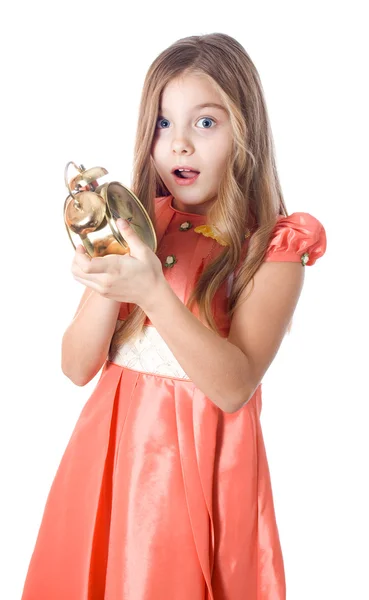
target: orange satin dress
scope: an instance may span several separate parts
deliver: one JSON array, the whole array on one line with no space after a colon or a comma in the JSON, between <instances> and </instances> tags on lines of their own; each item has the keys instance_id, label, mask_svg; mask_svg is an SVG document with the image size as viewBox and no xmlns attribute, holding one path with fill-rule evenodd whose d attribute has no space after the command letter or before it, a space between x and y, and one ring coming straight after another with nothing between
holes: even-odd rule
<instances>
[{"instance_id":1,"label":"orange satin dress","mask_svg":"<svg viewBox=\"0 0 369 600\"><path fill-rule=\"evenodd\" d=\"M261 427L262 383L247 404L234 414L225 414L189 380L148 319L143 336L134 346L123 346L117 359L109 355L94 391L84 406L70 438L51 487L24 586L22 600L286 600L286 590L283 560L274 508L270 476ZM186 301L197 277L222 248L215 240L195 232L193 228L206 222L205 217L174 210L170 196L156 199L159 252L166 278L181 300ZM326 245L325 230L319 221L307 213L295 213L288 217L279 217L265 260L300 262L303 255L309 266L325 253ZM221 334L226 337L229 329L226 307L231 280L218 289L213 308ZM119 319L124 319L133 306L122 303ZM164 267L167 257L173 255L177 258L173 267Z\"/></svg>"}]
</instances>

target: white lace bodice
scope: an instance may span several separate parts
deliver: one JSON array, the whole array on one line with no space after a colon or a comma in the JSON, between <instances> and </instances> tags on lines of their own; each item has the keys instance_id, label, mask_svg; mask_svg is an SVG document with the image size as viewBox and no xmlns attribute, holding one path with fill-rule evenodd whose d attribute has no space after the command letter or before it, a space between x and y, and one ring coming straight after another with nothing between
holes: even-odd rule
<instances>
[{"instance_id":1,"label":"white lace bodice","mask_svg":"<svg viewBox=\"0 0 369 600\"><path fill-rule=\"evenodd\" d=\"M137 371L190 380L165 342L156 329L152 326L144 326L143 330L136 341L128 341L119 347L114 356L110 352L108 360L114 363ZM118 326L122 321L118 321Z\"/></svg>"}]
</instances>

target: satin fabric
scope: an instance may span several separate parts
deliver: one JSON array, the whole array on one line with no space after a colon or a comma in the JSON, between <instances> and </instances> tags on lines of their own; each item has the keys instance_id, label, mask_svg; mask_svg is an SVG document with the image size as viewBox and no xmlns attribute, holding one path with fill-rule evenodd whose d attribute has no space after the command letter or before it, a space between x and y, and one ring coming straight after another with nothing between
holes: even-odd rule
<instances>
[{"instance_id":1,"label":"satin fabric","mask_svg":"<svg viewBox=\"0 0 369 600\"><path fill-rule=\"evenodd\" d=\"M308 213L303 213L299 212L286 217L280 215L274 230L264 261L284 261L299 262L302 256L306 251L309 255L309 259L306 266L311 266L315 263L317 259L324 255L327 243L325 230L322 224L314 217Z\"/></svg>"},{"instance_id":2,"label":"satin fabric","mask_svg":"<svg viewBox=\"0 0 369 600\"><path fill-rule=\"evenodd\" d=\"M95 389L83 408L61 461L48 496L41 524L25 582L21 600L285 600L286 589L283 559L275 514L269 469L260 422L263 389L261 383L247 404L234 414L223 413L188 380L136 371L107 360ZM204 217L175 211L170 197L157 200L159 255L163 262L168 254L175 254L178 261L172 269L164 267L165 276L181 299L186 300L196 277L221 248L214 241L191 231L180 232L179 225L187 219L195 226L204 222ZM324 253L325 233L320 223L305 213L296 213L275 230L280 244L271 243L269 256L279 260L299 260L301 251L312 250L313 261ZM223 285L214 302L216 319L225 336L230 331L225 312L227 287ZM132 307L123 304L118 318L124 318Z\"/></svg>"}]
</instances>

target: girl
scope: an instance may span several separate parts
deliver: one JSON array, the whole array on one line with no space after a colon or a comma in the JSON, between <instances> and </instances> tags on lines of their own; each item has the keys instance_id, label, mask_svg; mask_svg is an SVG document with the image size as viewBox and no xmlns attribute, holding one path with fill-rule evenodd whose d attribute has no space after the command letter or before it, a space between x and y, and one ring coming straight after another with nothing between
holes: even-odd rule
<instances>
[{"instance_id":1,"label":"girl","mask_svg":"<svg viewBox=\"0 0 369 600\"><path fill-rule=\"evenodd\" d=\"M96 387L80 415L52 485L24 587L23 600L282 600L286 598L284 567L275 515L267 460L260 423L262 379L275 356L290 323L302 289L305 265L312 265L327 249L323 225L308 213L287 214L276 169L271 131L259 76L249 56L238 42L223 33L183 38L161 53L150 67L143 88L136 143L133 190L142 201L157 228L158 252L150 251L125 221L118 222L131 254L91 258L78 246L71 269L76 280L87 286L74 319L62 337L62 369L76 385L85 385L104 367Z\"/></svg>"}]
</instances>

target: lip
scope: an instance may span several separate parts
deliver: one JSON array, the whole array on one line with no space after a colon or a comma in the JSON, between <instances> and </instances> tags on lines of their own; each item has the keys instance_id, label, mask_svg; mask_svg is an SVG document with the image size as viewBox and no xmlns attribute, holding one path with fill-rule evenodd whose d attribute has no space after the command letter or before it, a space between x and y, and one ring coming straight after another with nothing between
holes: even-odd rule
<instances>
[{"instance_id":1,"label":"lip","mask_svg":"<svg viewBox=\"0 0 369 600\"><path fill-rule=\"evenodd\" d=\"M193 171L199 172L198 170L193 168L192 166L186 165L178 165L174 166L171 172L173 175L175 171L179 169L187 169Z\"/></svg>"},{"instance_id":2,"label":"lip","mask_svg":"<svg viewBox=\"0 0 369 600\"><path fill-rule=\"evenodd\" d=\"M171 173L172 173L175 183L180 186L188 186L194 184L198 178L200 174L197 170L192 167L188 165L178 165L173 168ZM177 169L188 169L197 173L194 178L189 179L178 177L174 174Z\"/></svg>"}]
</instances>

